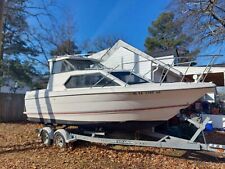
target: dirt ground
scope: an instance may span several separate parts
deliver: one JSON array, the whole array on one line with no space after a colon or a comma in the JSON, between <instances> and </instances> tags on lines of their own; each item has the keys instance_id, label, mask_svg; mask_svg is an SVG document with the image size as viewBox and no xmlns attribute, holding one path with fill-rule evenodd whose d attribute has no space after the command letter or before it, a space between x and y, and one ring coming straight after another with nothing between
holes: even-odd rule
<instances>
[{"instance_id":1,"label":"dirt ground","mask_svg":"<svg viewBox=\"0 0 225 169\"><path fill-rule=\"evenodd\" d=\"M96 144L81 142L75 143L72 148L62 149L54 147L46 147L42 145L35 132L35 129L42 126L35 124L8 124L0 123L0 168L11 169L20 169L30 168L39 169L52 168L56 169L69 168L97 168L95 169L104 168L177 168L181 169L186 168L190 169L207 168L225 169L225 156L221 154L202 152L198 152L179 150L142 147L124 146L108 146L100 144ZM212 135L215 140L225 142L225 134L217 134L220 136Z\"/></svg>"}]
</instances>

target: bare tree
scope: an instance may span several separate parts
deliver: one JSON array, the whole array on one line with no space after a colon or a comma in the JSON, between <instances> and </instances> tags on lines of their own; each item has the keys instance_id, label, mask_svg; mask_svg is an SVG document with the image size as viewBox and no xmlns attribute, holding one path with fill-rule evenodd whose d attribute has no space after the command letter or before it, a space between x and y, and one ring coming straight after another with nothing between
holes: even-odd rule
<instances>
[{"instance_id":1,"label":"bare tree","mask_svg":"<svg viewBox=\"0 0 225 169\"><path fill-rule=\"evenodd\" d=\"M25 0L22 8L18 5L13 5L19 3L17 0L11 0L9 5L6 6L9 12L19 11L29 20L30 18L33 22L28 22L28 29L27 29L21 33L25 42L29 43L29 47L37 50L38 54L34 55L26 54L26 58L33 61L42 66L48 67L48 60L51 56L50 53L53 48L58 48L63 42L68 41L74 41L75 27L74 20L73 16L59 6L56 1L50 0L31 1ZM55 16L55 10L64 14L60 20L57 20Z\"/></svg>"},{"instance_id":2,"label":"bare tree","mask_svg":"<svg viewBox=\"0 0 225 169\"><path fill-rule=\"evenodd\" d=\"M44 25L42 18L44 17L46 18L51 16L49 9L54 4L49 0L32 1L26 0L0 0L0 86L5 84L5 80L9 77L15 80L15 79L19 78L19 82L31 82L34 75L40 75L40 72L36 69L37 63L47 63L42 61L41 51L38 47L39 44L34 39L39 37L34 34L31 28L36 20L35 28L39 30L38 27L45 29ZM14 70L10 65L13 65L14 68L18 68L18 70ZM23 71L20 75L17 73ZM29 81L27 79L29 75ZM20 58L23 57L23 59Z\"/></svg>"},{"instance_id":3,"label":"bare tree","mask_svg":"<svg viewBox=\"0 0 225 169\"><path fill-rule=\"evenodd\" d=\"M39 47L39 43L36 42L36 39L38 39L38 35L31 31L33 25L35 25L35 29L40 30L46 29L42 19L45 20L50 17L53 18L49 9L55 5L51 0L41 0L37 3L27 0L0 0L0 58L3 63L3 56L19 57L21 54L26 56L26 58L38 61L40 63L42 63L38 57L42 52ZM33 20L30 22L27 20Z\"/></svg>"},{"instance_id":4,"label":"bare tree","mask_svg":"<svg viewBox=\"0 0 225 169\"><path fill-rule=\"evenodd\" d=\"M14 32L10 30L12 36L8 36L13 38L13 40L18 39L14 35L20 36L24 43L19 44L24 44L31 49L35 49L35 53L28 53L28 49L23 51L27 53L23 53L27 59L42 65L43 66L49 66L47 61L50 57L50 51L54 48L58 48L64 41L70 42L74 41L75 29L74 17L58 5L56 1L50 0L31 1L27 0L11 0L7 2L5 7L7 12L7 20L11 21L12 23L18 27L18 31ZM11 42L12 42L9 38L5 41L0 39L0 41L3 45L5 50L4 54L11 55L15 50L16 49L11 47ZM19 13L21 17L24 22L24 28L17 25L23 23L17 23L18 19L10 17L12 14L16 14L13 16L20 16L15 13ZM57 16L59 12L64 13L59 21L55 16L57 10ZM18 48L16 55L20 53L22 48ZM7 0L0 0L1 4ZM0 3L0 8L4 9L3 7ZM6 51L6 46L8 47Z\"/></svg>"},{"instance_id":5,"label":"bare tree","mask_svg":"<svg viewBox=\"0 0 225 169\"><path fill-rule=\"evenodd\" d=\"M184 21L184 26L187 32L191 34L192 34L195 39L194 43L198 42L204 45L224 45L225 39L225 1L223 0L175 0L171 2L171 7L173 11L176 11L176 18Z\"/></svg>"},{"instance_id":6,"label":"bare tree","mask_svg":"<svg viewBox=\"0 0 225 169\"><path fill-rule=\"evenodd\" d=\"M62 49L66 51L70 51L71 47L74 47L75 51L76 49L75 53L79 53L78 48L75 42L75 35L77 30L76 27L76 23L75 23L73 15L72 15L68 13L64 12L63 18L60 22L55 19L52 19L50 25L49 23L48 29L43 29L43 31L36 34L39 36L36 39L38 42L41 48L42 49L46 56L46 60L51 55L58 49ZM48 46L47 50L44 50L46 49L42 46Z\"/></svg>"},{"instance_id":7,"label":"bare tree","mask_svg":"<svg viewBox=\"0 0 225 169\"><path fill-rule=\"evenodd\" d=\"M83 43L81 48L85 51L88 52L95 52L99 51L112 47L117 41L121 39L122 38L120 38L116 36L110 35L108 36L101 36L96 38L92 40L87 40Z\"/></svg>"}]
</instances>

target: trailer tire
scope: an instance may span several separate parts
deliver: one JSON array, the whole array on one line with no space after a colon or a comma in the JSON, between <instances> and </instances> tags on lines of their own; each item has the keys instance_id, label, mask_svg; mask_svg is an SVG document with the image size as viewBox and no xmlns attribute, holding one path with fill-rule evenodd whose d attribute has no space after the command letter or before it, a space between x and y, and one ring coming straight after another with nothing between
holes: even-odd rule
<instances>
[{"instance_id":1,"label":"trailer tire","mask_svg":"<svg viewBox=\"0 0 225 169\"><path fill-rule=\"evenodd\" d=\"M50 134L45 130L42 130L40 134L41 140L43 144L47 146L51 146L53 142L54 141L50 138Z\"/></svg>"},{"instance_id":2,"label":"trailer tire","mask_svg":"<svg viewBox=\"0 0 225 169\"><path fill-rule=\"evenodd\" d=\"M64 137L60 132L56 132L54 135L54 145L60 148L66 148L67 146L67 144Z\"/></svg>"}]
</instances>

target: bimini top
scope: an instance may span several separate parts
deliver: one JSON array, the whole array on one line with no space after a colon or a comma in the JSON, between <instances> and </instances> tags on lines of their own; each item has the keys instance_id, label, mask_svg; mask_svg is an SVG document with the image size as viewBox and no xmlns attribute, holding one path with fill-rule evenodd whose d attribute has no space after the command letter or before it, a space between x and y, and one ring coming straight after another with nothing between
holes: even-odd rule
<instances>
[{"instance_id":1,"label":"bimini top","mask_svg":"<svg viewBox=\"0 0 225 169\"><path fill-rule=\"evenodd\" d=\"M71 55L66 55L68 56L57 57L49 60L50 73L53 74L66 72L78 70L93 70L106 69L106 67L101 64L98 60L85 57L86 55L83 56L83 57L75 55L69 56Z\"/></svg>"}]
</instances>

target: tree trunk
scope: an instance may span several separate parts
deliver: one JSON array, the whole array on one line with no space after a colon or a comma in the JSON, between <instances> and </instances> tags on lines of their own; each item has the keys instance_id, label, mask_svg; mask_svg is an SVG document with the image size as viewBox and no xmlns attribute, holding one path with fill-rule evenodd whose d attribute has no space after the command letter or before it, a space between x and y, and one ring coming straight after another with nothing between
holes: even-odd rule
<instances>
[{"instance_id":1,"label":"tree trunk","mask_svg":"<svg viewBox=\"0 0 225 169\"><path fill-rule=\"evenodd\" d=\"M0 0L0 75L1 77L3 73L2 70L3 54L3 33L4 17L4 8L6 0Z\"/></svg>"},{"instance_id":2,"label":"tree trunk","mask_svg":"<svg viewBox=\"0 0 225 169\"><path fill-rule=\"evenodd\" d=\"M2 47L3 49L3 32L4 18L4 12L5 0L0 0L0 54L1 54L0 58L4 57L2 55L3 51L2 53L3 50Z\"/></svg>"},{"instance_id":3,"label":"tree trunk","mask_svg":"<svg viewBox=\"0 0 225 169\"><path fill-rule=\"evenodd\" d=\"M3 81L2 75L3 77L3 38L4 40L3 36L3 32L4 18L4 12L5 2L8 0L0 0L0 93L1 91L1 87L3 82L2 79Z\"/></svg>"}]
</instances>

